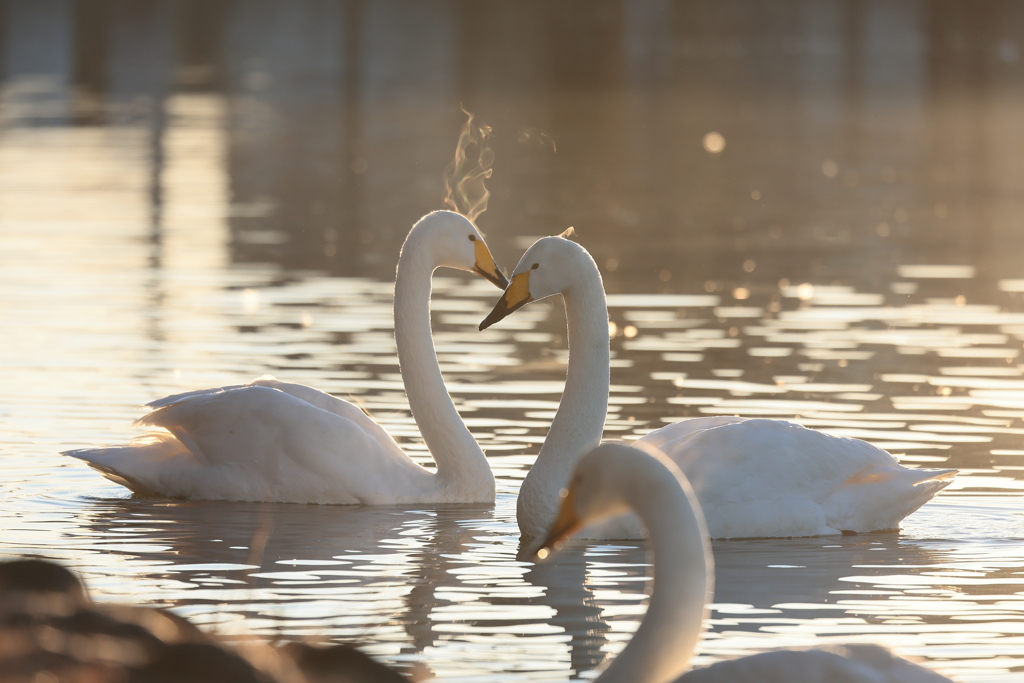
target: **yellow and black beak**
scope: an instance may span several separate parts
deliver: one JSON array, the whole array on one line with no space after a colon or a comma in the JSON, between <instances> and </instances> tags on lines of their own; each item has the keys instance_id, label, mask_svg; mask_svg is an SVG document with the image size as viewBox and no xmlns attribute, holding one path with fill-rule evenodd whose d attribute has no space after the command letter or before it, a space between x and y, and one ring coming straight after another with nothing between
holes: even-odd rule
<instances>
[{"instance_id":1,"label":"yellow and black beak","mask_svg":"<svg viewBox=\"0 0 1024 683\"><path fill-rule=\"evenodd\" d=\"M472 270L501 289L507 288L509 283L507 279L497 266L488 248L482 239L476 239L474 244L476 261Z\"/></svg>"},{"instance_id":2,"label":"yellow and black beak","mask_svg":"<svg viewBox=\"0 0 1024 683\"><path fill-rule=\"evenodd\" d=\"M553 550L557 550L561 545L565 541L583 526L583 522L576 513L575 488L571 486L563 498L558 515L547 536L535 552L535 558L545 559Z\"/></svg>"},{"instance_id":3,"label":"yellow and black beak","mask_svg":"<svg viewBox=\"0 0 1024 683\"><path fill-rule=\"evenodd\" d=\"M533 300L529 292L529 271L513 276L512 280L502 296L488 315L479 325L479 330L484 330Z\"/></svg>"}]
</instances>

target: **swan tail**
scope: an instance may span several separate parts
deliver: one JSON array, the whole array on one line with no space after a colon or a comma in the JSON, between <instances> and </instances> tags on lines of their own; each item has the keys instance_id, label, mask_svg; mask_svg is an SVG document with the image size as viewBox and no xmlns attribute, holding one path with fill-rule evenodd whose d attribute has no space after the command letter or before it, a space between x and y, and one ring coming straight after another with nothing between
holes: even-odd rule
<instances>
[{"instance_id":1,"label":"swan tail","mask_svg":"<svg viewBox=\"0 0 1024 683\"><path fill-rule=\"evenodd\" d=\"M949 485L958 473L956 469L912 469L897 465L877 465L864 468L847 479L824 501L823 506L829 526L841 531L864 532L898 528L901 521L931 499L942 489Z\"/></svg>"},{"instance_id":2,"label":"swan tail","mask_svg":"<svg viewBox=\"0 0 1024 683\"><path fill-rule=\"evenodd\" d=\"M139 437L126 444L102 448L65 451L63 455L81 460L111 481L130 489L134 493L146 496L169 495L162 484L170 471L195 467L195 460L181 442L170 433L150 433Z\"/></svg>"}]
</instances>

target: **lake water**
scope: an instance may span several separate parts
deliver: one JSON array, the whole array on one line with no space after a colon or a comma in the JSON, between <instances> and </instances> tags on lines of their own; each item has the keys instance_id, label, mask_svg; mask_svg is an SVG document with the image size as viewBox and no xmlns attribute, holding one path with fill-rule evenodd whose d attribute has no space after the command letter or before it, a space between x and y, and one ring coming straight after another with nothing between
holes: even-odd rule
<instances>
[{"instance_id":1,"label":"lake water","mask_svg":"<svg viewBox=\"0 0 1024 683\"><path fill-rule=\"evenodd\" d=\"M564 681L583 676L624 646L645 612L648 564L643 543L571 544L544 565L516 561L515 496L556 408L566 367L561 305L536 302L482 334L475 329L499 294L486 282L443 271L434 279L435 342L452 395L499 477L496 506L359 507L140 500L59 451L126 441L140 404L172 392L247 381L266 372L361 402L420 462L430 462L405 401L391 330L392 277L400 242L417 217L442 205L441 173L455 147L463 104L495 128L491 208L478 220L500 264L510 269L535 237L574 227L603 270L613 326L612 392L606 439L631 438L684 417L726 414L779 417L886 447L911 466L960 468L956 482L907 520L898 534L715 542L716 596L698 664L770 648L853 641L882 642L964 681L1019 681L1024 667L1024 244L1024 23L1017 3L991 3L975 15L930 3L736 3L702 9L662 2L597 3L580 15L540 3L438 4L430 11L396 3L94 3L6 0L0 34L0 557L34 554L60 561L84 574L97 600L163 605L220 634L353 641L404 672L461 681Z\"/></svg>"}]
</instances>

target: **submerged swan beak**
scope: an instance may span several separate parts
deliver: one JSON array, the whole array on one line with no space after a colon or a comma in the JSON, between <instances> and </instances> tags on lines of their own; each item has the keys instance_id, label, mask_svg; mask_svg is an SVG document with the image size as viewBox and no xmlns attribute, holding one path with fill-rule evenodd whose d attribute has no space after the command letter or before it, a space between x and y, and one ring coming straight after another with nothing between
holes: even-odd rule
<instances>
[{"instance_id":1,"label":"submerged swan beak","mask_svg":"<svg viewBox=\"0 0 1024 683\"><path fill-rule=\"evenodd\" d=\"M484 330L533 300L529 292L529 271L514 276L504 293L488 316L480 323L479 330Z\"/></svg>"},{"instance_id":2,"label":"submerged swan beak","mask_svg":"<svg viewBox=\"0 0 1024 683\"><path fill-rule=\"evenodd\" d=\"M568 492L564 495L558 515L547 536L542 542L534 553L534 557L538 559L545 559L552 550L557 550L561 545L565 541L583 526L583 521L576 515L575 488L571 485Z\"/></svg>"},{"instance_id":3,"label":"submerged swan beak","mask_svg":"<svg viewBox=\"0 0 1024 683\"><path fill-rule=\"evenodd\" d=\"M472 270L501 289L508 287L508 281L504 274L499 270L486 244L480 239L476 239L474 244L476 261Z\"/></svg>"}]
</instances>

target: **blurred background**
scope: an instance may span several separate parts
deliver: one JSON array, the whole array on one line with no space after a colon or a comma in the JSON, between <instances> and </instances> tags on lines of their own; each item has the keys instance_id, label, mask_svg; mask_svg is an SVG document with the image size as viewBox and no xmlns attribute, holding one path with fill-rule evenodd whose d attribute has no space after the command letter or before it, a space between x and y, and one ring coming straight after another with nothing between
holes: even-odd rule
<instances>
[{"instance_id":1,"label":"blurred background","mask_svg":"<svg viewBox=\"0 0 1024 683\"><path fill-rule=\"evenodd\" d=\"M609 290L681 288L680 279L734 285L756 268L759 280L885 279L896 263L954 261L975 266L981 282L1013 269L1022 238L1024 161L1024 6L1007 2L735 1L709 4L667 1L531 2L232 2L225 0L6 0L0 4L0 73L4 74L0 126L71 126L102 130L131 125L145 146L154 240L159 240L174 131L196 116L217 142L229 202L230 258L352 274L388 275L408 226L442 199L441 172L452 156L463 105L494 129L490 210L479 220L509 268L521 251L512 238L556 233L573 224L603 266L613 257L619 268L605 268Z\"/></svg>"}]
</instances>

